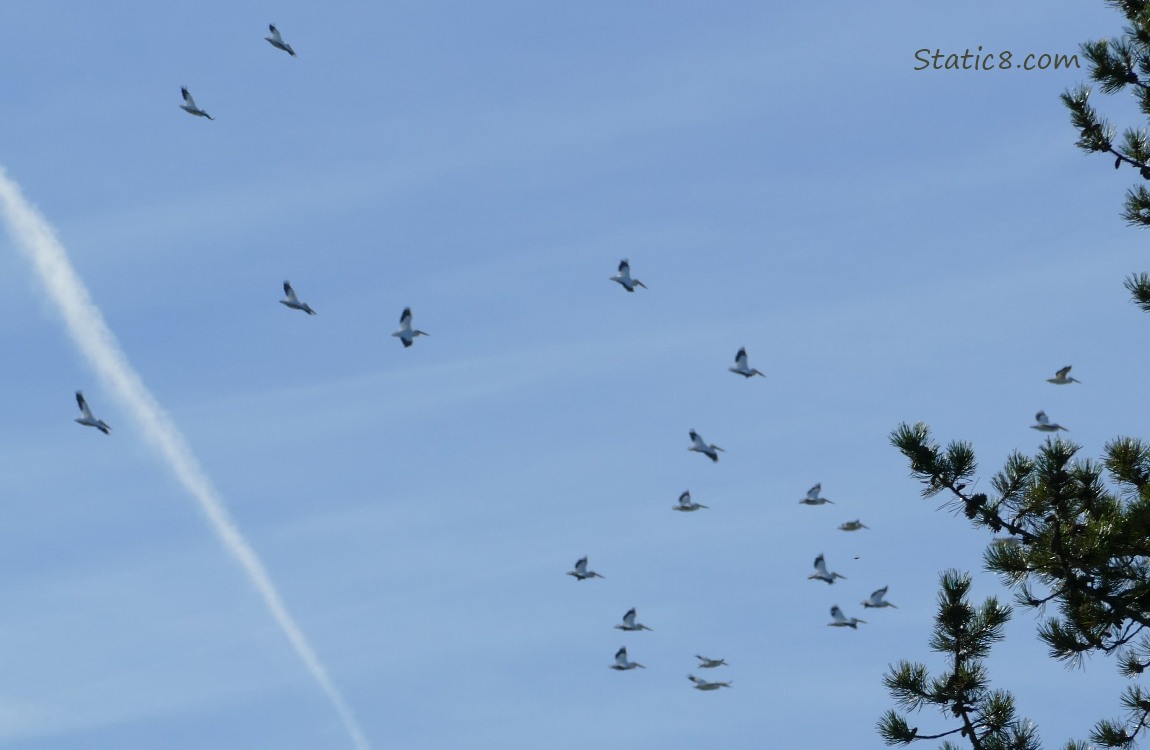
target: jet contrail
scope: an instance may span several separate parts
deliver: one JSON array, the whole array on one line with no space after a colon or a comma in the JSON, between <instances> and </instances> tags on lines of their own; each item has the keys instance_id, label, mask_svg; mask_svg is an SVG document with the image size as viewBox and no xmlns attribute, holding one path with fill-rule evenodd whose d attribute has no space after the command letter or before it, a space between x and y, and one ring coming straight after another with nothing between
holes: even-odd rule
<instances>
[{"instance_id":1,"label":"jet contrail","mask_svg":"<svg viewBox=\"0 0 1150 750\"><path fill-rule=\"evenodd\" d=\"M142 428L143 435L162 455L180 482L196 500L225 547L238 561L296 652L337 711L357 750L369 750L369 745L352 712L331 680L325 668L289 612L263 564L243 536L176 426L153 397L131 365L89 294L47 221L25 200L18 185L10 180L0 167L0 208L15 243L31 262L45 289L62 316L70 336L102 380L128 409Z\"/></svg>"}]
</instances>

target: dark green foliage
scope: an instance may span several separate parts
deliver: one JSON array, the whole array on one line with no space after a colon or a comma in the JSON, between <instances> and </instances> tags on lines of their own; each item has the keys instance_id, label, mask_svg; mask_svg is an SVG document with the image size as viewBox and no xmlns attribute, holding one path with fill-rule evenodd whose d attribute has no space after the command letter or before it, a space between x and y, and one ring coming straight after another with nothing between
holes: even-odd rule
<instances>
[{"instance_id":1,"label":"dark green foliage","mask_svg":"<svg viewBox=\"0 0 1150 750\"><path fill-rule=\"evenodd\" d=\"M1150 312L1150 274L1144 273L1132 275L1126 279L1125 284L1126 288L1130 291L1134 302L1140 306L1145 311Z\"/></svg>"},{"instance_id":2,"label":"dark green foliage","mask_svg":"<svg viewBox=\"0 0 1150 750\"><path fill-rule=\"evenodd\" d=\"M1009 693L990 689L983 661L989 655L992 644L1001 640L1003 627L1010 617L1010 610L991 598L976 608L969 602L970 575L954 571L942 573L938 612L930 645L931 649L946 656L948 669L932 679L924 665L904 661L891 667L883 682L901 708L915 713L930 706L938 708L952 728L936 733L921 733L919 728L909 726L906 718L894 711L887 712L877 726L887 745L905 745L917 740L939 739L952 735L967 738L975 750L1035 750L1039 748L1036 732L1031 722L1016 718L1013 698Z\"/></svg>"},{"instance_id":3,"label":"dark green foliage","mask_svg":"<svg viewBox=\"0 0 1150 750\"><path fill-rule=\"evenodd\" d=\"M1084 42L1080 49L1090 66L1090 77L1104 94L1113 94L1129 88L1137 99L1143 115L1150 117L1150 3L1109 0L1108 4L1123 13L1129 23L1119 38ZM1091 88L1080 86L1063 92L1061 99L1070 112L1071 122L1079 135L1075 145L1089 153L1105 153L1113 157L1116 170L1126 163L1136 169L1141 181L1150 181L1150 139L1145 128L1128 128L1123 132L1121 142L1115 143L1115 128L1089 104ZM1137 226L1150 226L1150 191L1141 183L1127 189L1122 214L1127 223ZM1134 302L1145 310L1150 311L1150 277L1142 274L1127 278L1126 286L1131 292Z\"/></svg>"},{"instance_id":4,"label":"dark green foliage","mask_svg":"<svg viewBox=\"0 0 1150 750\"><path fill-rule=\"evenodd\" d=\"M890 440L909 460L912 475L922 483L924 498L949 490L949 505L962 512L975 526L1005 533L989 545L984 555L987 570L1000 574L1014 591L1017 605L1037 610L1053 604L1058 614L1042 622L1037 630L1053 658L1077 665L1085 653L1115 654L1121 673L1134 680L1150 667L1150 606L1150 444L1126 437L1107 443L1102 461L1078 458L1079 446L1061 439L1048 439L1034 458L1015 452L991 481L995 496L965 493L965 484L977 467L969 444L954 441L944 450L931 439L929 428L921 424L898 426ZM977 612L964 601L970 580L949 572L943 579L943 594L931 644L932 650L954 654L953 685L928 681L923 667L903 663L885 679L900 706L915 711L927 704L977 707L964 724L972 748L1038 748L1037 739L1013 722L1012 697L1006 692L988 692L981 661L999 637L991 612L998 606L991 599ZM1122 720L1102 720L1095 725L1090 741L1101 747L1130 747L1150 723L1150 697L1134 684L1121 697L1127 712ZM880 723L880 731L890 745L947 735L915 735L891 712ZM954 693L958 687L970 688L967 694ZM1013 732L1007 740L994 732Z\"/></svg>"}]
</instances>

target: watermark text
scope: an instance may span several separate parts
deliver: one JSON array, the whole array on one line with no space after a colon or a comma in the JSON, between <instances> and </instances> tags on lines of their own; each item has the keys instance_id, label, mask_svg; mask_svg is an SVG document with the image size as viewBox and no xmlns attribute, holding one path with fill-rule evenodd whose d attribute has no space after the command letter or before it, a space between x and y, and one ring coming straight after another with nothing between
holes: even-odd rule
<instances>
[{"instance_id":1,"label":"watermark text","mask_svg":"<svg viewBox=\"0 0 1150 750\"><path fill-rule=\"evenodd\" d=\"M1077 54L1043 53L1016 54L1008 50L995 52L985 51L981 45L973 52L968 48L962 53L945 52L940 49L923 48L916 51L914 57L917 62L914 67L915 71L930 70L1037 70L1081 68Z\"/></svg>"}]
</instances>

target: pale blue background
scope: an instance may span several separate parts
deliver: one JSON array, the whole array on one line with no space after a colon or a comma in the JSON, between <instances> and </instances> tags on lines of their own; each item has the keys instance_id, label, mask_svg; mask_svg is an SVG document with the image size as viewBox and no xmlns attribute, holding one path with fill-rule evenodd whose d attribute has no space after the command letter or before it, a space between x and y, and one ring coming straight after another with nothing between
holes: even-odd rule
<instances>
[{"instance_id":1,"label":"pale blue background","mask_svg":"<svg viewBox=\"0 0 1150 750\"><path fill-rule=\"evenodd\" d=\"M1058 92L1087 78L1081 71L913 71L919 47L1073 53L1084 40L1118 34L1124 19L1100 3L825 3L777 7L761 2L36 2L0 6L0 163L53 224L135 367L181 427L376 748L881 748L874 722L892 703L879 680L902 657L942 666L927 648L940 569L980 570L984 536L922 498L886 435L901 421L927 420L941 440L971 439L982 461L981 491L1012 448L1033 451L1045 438L1027 427L1042 408L1094 457L1116 435L1146 436L1145 356L1150 320L1129 302L1121 279L1150 266L1144 233L1122 225L1121 197L1137 176L1079 152ZM0 242L0 700L0 744L22 749L351 748L338 718L198 511L73 347L7 235ZM1109 659L1069 671L1049 659L1022 611L989 662L994 685L1012 689L1051 747L1118 713L1121 681ZM735 683L717 694L690 689L695 652L728 659L730 667L698 674ZM73 423L77 387L114 430L110 438ZM429 336L407 351L390 334L407 304ZM717 465L686 451L691 427L727 450ZM623 256L649 288L630 295L607 279ZM285 277L319 313L313 318L277 305ZM726 371L739 345L768 377L746 381ZM847 579L830 586L805 579L818 552ZM834 604L870 622L856 632L825 627ZM578 583L563 574L584 553L607 579ZM863 612L859 600L887 583L897 610ZM630 634L611 629L631 605L654 632ZM272 20L300 55L294 60L262 41ZM684 488L712 509L689 515L669 510ZM796 503L816 481L838 505L809 508ZM1060 389L1043 381L1068 363L1084 384ZM620 644L647 670L607 670ZM179 111L182 84L216 122ZM1010 597L990 575L979 574L974 595ZM1134 113L1126 95L1095 99L1107 112ZM924 733L951 727L940 715L914 717ZM835 527L857 517L873 528L852 535Z\"/></svg>"}]
</instances>

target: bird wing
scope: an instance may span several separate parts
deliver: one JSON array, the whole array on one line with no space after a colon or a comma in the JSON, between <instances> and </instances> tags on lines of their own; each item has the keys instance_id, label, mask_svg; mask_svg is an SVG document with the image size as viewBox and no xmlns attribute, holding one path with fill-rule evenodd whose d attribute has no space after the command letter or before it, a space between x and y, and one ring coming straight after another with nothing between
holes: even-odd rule
<instances>
[{"instance_id":1,"label":"bird wing","mask_svg":"<svg viewBox=\"0 0 1150 750\"><path fill-rule=\"evenodd\" d=\"M299 302L293 289L288 281L285 281L283 284L284 293L289 300L293 302Z\"/></svg>"},{"instance_id":2,"label":"bird wing","mask_svg":"<svg viewBox=\"0 0 1150 750\"><path fill-rule=\"evenodd\" d=\"M583 557L576 562L574 567L577 572L581 574L585 574L588 561L588 557Z\"/></svg>"},{"instance_id":3,"label":"bird wing","mask_svg":"<svg viewBox=\"0 0 1150 750\"><path fill-rule=\"evenodd\" d=\"M823 576L827 576L828 574L824 557L821 553L815 560L814 565L817 572Z\"/></svg>"},{"instance_id":4,"label":"bird wing","mask_svg":"<svg viewBox=\"0 0 1150 750\"><path fill-rule=\"evenodd\" d=\"M626 648L622 647L616 652L615 656L615 660L617 664L621 665L625 665L627 662L627 655Z\"/></svg>"},{"instance_id":5,"label":"bird wing","mask_svg":"<svg viewBox=\"0 0 1150 750\"><path fill-rule=\"evenodd\" d=\"M878 590L877 590L871 594L870 599L871 603L876 605L881 602L889 587L885 586Z\"/></svg>"},{"instance_id":6,"label":"bird wing","mask_svg":"<svg viewBox=\"0 0 1150 750\"><path fill-rule=\"evenodd\" d=\"M1063 379L1067 378L1072 366L1067 366L1060 369L1056 372L1056 378Z\"/></svg>"},{"instance_id":7,"label":"bird wing","mask_svg":"<svg viewBox=\"0 0 1150 750\"><path fill-rule=\"evenodd\" d=\"M741 368L747 368L747 355L745 347L739 349L736 355L735 361L737 366Z\"/></svg>"},{"instance_id":8,"label":"bird wing","mask_svg":"<svg viewBox=\"0 0 1150 750\"><path fill-rule=\"evenodd\" d=\"M181 90L182 96L187 105L193 109L198 109L192 96L186 87L182 87Z\"/></svg>"},{"instance_id":9,"label":"bird wing","mask_svg":"<svg viewBox=\"0 0 1150 750\"><path fill-rule=\"evenodd\" d=\"M274 24L269 24L269 30L272 36L272 39L276 42L282 44L282 38L279 31Z\"/></svg>"},{"instance_id":10,"label":"bird wing","mask_svg":"<svg viewBox=\"0 0 1150 750\"><path fill-rule=\"evenodd\" d=\"M678 500L679 505L684 507L691 505L691 496L689 491L684 491L680 496Z\"/></svg>"},{"instance_id":11,"label":"bird wing","mask_svg":"<svg viewBox=\"0 0 1150 750\"><path fill-rule=\"evenodd\" d=\"M629 263L627 259L624 259L619 262L618 270L621 274L625 276L629 276Z\"/></svg>"},{"instance_id":12,"label":"bird wing","mask_svg":"<svg viewBox=\"0 0 1150 750\"><path fill-rule=\"evenodd\" d=\"M809 489L806 496L808 499L815 500L819 499L819 495L821 491L821 483L818 483Z\"/></svg>"},{"instance_id":13,"label":"bird wing","mask_svg":"<svg viewBox=\"0 0 1150 750\"><path fill-rule=\"evenodd\" d=\"M91 419L92 418L92 414L81 391L76 391L76 398L78 405L82 412L84 417Z\"/></svg>"},{"instance_id":14,"label":"bird wing","mask_svg":"<svg viewBox=\"0 0 1150 750\"><path fill-rule=\"evenodd\" d=\"M831 608L830 612L833 619L837 622L846 622L846 619L841 610L837 605L836 605Z\"/></svg>"},{"instance_id":15,"label":"bird wing","mask_svg":"<svg viewBox=\"0 0 1150 750\"><path fill-rule=\"evenodd\" d=\"M1035 415L1036 422L1040 425L1049 425L1049 419L1044 411L1040 411Z\"/></svg>"},{"instance_id":16,"label":"bird wing","mask_svg":"<svg viewBox=\"0 0 1150 750\"><path fill-rule=\"evenodd\" d=\"M627 611L623 617L623 623L629 627L633 627L636 616L636 608L632 608Z\"/></svg>"},{"instance_id":17,"label":"bird wing","mask_svg":"<svg viewBox=\"0 0 1150 750\"><path fill-rule=\"evenodd\" d=\"M405 307L401 315L400 320L401 325L405 327L409 327L412 319L412 313L410 307Z\"/></svg>"}]
</instances>

